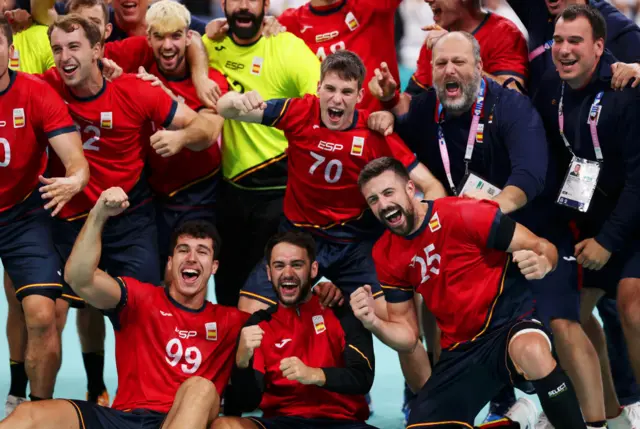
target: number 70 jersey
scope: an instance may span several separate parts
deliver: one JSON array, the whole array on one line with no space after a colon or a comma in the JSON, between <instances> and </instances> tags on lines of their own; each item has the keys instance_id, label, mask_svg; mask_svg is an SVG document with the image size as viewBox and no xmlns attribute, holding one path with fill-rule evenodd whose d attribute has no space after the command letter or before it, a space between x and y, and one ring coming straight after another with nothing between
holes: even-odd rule
<instances>
[{"instance_id":1,"label":"number 70 jersey","mask_svg":"<svg viewBox=\"0 0 640 429\"><path fill-rule=\"evenodd\" d=\"M377 158L387 156L399 159L410 171L419 161L396 134L386 137L367 129L368 114L361 110L356 110L351 128L343 131L334 131L325 127L321 120L319 99L314 95L307 95L301 98L269 100L263 118L263 124L276 127L284 131L288 141L288 184L284 201L284 211L286 218L297 226L324 230L329 234L332 228L359 220L368 206L357 184L359 173L367 163Z\"/></svg>"},{"instance_id":2,"label":"number 70 jersey","mask_svg":"<svg viewBox=\"0 0 640 429\"><path fill-rule=\"evenodd\" d=\"M172 406L178 387L191 376L199 376L214 382L219 396L227 385L235 356L235 346L242 327L249 318L248 314L234 308L211 304L207 300L202 308L196 310L182 306L171 297L166 288L140 282L132 278L117 278L122 291L121 301L115 311L107 313L114 326L118 383L118 391L112 407L119 410L142 408L167 413Z\"/></svg>"}]
</instances>

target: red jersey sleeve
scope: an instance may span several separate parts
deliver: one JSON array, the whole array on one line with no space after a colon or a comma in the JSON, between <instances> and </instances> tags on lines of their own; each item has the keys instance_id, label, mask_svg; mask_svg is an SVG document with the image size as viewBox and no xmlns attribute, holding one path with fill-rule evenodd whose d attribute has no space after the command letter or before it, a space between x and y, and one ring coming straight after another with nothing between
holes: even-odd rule
<instances>
[{"instance_id":1,"label":"red jersey sleeve","mask_svg":"<svg viewBox=\"0 0 640 429\"><path fill-rule=\"evenodd\" d=\"M142 296L145 294L145 288L143 284L137 280L130 277L117 277L116 279L121 289L121 294L120 301L113 312L107 312L114 325L114 329L119 330L121 326L126 325L131 323Z\"/></svg>"},{"instance_id":2,"label":"red jersey sleeve","mask_svg":"<svg viewBox=\"0 0 640 429\"><path fill-rule=\"evenodd\" d=\"M461 238L483 249L490 247L501 221L503 215L497 202L486 200L476 200L468 198L460 198L455 204L460 224L455 226L454 229L462 232Z\"/></svg>"},{"instance_id":3,"label":"red jersey sleeve","mask_svg":"<svg viewBox=\"0 0 640 429\"><path fill-rule=\"evenodd\" d=\"M125 81L120 78L113 82L120 82L137 86L137 97L131 101L141 114L143 118L147 118L156 124L160 124L164 128L168 128L173 121L178 105L174 100L159 87L153 87L149 82L145 82L135 77L134 80Z\"/></svg>"},{"instance_id":4,"label":"red jersey sleeve","mask_svg":"<svg viewBox=\"0 0 640 429\"><path fill-rule=\"evenodd\" d=\"M34 75L43 80L53 88L55 92L56 92L61 96L64 92L64 83L61 78L58 72L56 67L48 69L45 73Z\"/></svg>"},{"instance_id":5,"label":"red jersey sleeve","mask_svg":"<svg viewBox=\"0 0 640 429\"><path fill-rule=\"evenodd\" d=\"M405 167L410 171L417 165L419 161L417 159L415 154L409 150L409 149L398 135L394 133L392 135L385 137L386 142L392 156L393 157L402 162Z\"/></svg>"},{"instance_id":6,"label":"red jersey sleeve","mask_svg":"<svg viewBox=\"0 0 640 429\"><path fill-rule=\"evenodd\" d=\"M155 61L152 49L149 44L148 39L144 36L134 36L122 40L105 43L104 57L114 61L123 69L124 73L137 73L139 67L142 66L148 70L149 66Z\"/></svg>"},{"instance_id":7,"label":"red jersey sleeve","mask_svg":"<svg viewBox=\"0 0 640 429\"><path fill-rule=\"evenodd\" d=\"M387 233L375 244L372 253L377 275L386 300L391 303L395 303L404 302L412 299L414 292L413 288L408 280L403 279L394 273L392 262L392 258L388 256L391 241L387 239L388 235Z\"/></svg>"},{"instance_id":8,"label":"red jersey sleeve","mask_svg":"<svg viewBox=\"0 0 640 429\"><path fill-rule=\"evenodd\" d=\"M360 5L366 6L374 10L393 10L399 7L402 0L357 0L356 3Z\"/></svg>"},{"instance_id":9,"label":"red jersey sleeve","mask_svg":"<svg viewBox=\"0 0 640 429\"><path fill-rule=\"evenodd\" d=\"M299 31L298 16L298 8L288 8L277 18L280 24L287 28L287 31L299 37L300 35Z\"/></svg>"},{"instance_id":10,"label":"red jersey sleeve","mask_svg":"<svg viewBox=\"0 0 640 429\"><path fill-rule=\"evenodd\" d=\"M490 55L483 55L483 70L486 72L495 76L512 75L525 79L528 77L528 50L527 43L523 35L514 24L506 20L496 27L495 32L500 37L494 37L491 41L492 48Z\"/></svg>"},{"instance_id":11,"label":"red jersey sleeve","mask_svg":"<svg viewBox=\"0 0 640 429\"><path fill-rule=\"evenodd\" d=\"M318 101L314 95L307 94L302 98L278 99L268 100L267 107L264 112L262 124L274 127L293 135L300 134L307 124L309 119L313 114L314 107Z\"/></svg>"},{"instance_id":12,"label":"red jersey sleeve","mask_svg":"<svg viewBox=\"0 0 640 429\"><path fill-rule=\"evenodd\" d=\"M417 63L417 68L412 77L412 81L417 85L423 89L426 89L432 86L433 79L432 74L431 60L432 52L426 48L426 44L423 43L420 50L419 57Z\"/></svg>"},{"instance_id":13,"label":"red jersey sleeve","mask_svg":"<svg viewBox=\"0 0 640 429\"><path fill-rule=\"evenodd\" d=\"M47 88L43 88L46 89L38 92L35 98L37 114L33 115L36 127L42 130L47 136L50 139L59 135L77 131L66 105L58 93Z\"/></svg>"},{"instance_id":14,"label":"red jersey sleeve","mask_svg":"<svg viewBox=\"0 0 640 429\"><path fill-rule=\"evenodd\" d=\"M254 350L253 363L253 369L265 375L267 371L266 364L264 354L261 347L259 347ZM264 333L263 339L261 344L271 344L264 340L267 335L268 328L268 324L263 322L258 325L263 329Z\"/></svg>"}]
</instances>

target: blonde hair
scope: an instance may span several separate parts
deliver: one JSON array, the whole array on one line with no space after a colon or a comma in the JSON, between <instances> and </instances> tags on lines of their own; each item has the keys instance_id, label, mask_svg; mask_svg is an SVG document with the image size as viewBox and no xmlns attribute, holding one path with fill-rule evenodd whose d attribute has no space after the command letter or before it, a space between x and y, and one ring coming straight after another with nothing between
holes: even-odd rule
<instances>
[{"instance_id":1,"label":"blonde hair","mask_svg":"<svg viewBox=\"0 0 640 429\"><path fill-rule=\"evenodd\" d=\"M182 30L189 27L191 22L191 15L187 8L183 5L174 1L168 0L162 0L152 4L146 13L147 31L150 35L152 29L164 34Z\"/></svg>"}]
</instances>

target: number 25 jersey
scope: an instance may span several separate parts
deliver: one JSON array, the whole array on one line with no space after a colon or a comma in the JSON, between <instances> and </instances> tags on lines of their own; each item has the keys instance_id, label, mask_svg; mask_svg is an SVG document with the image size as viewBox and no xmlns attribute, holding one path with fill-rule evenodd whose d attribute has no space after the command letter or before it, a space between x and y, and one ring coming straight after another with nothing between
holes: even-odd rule
<instances>
[{"instance_id":1,"label":"number 25 jersey","mask_svg":"<svg viewBox=\"0 0 640 429\"><path fill-rule=\"evenodd\" d=\"M199 310L187 308L176 302L169 294L166 288L140 282L132 278L124 277L117 279L122 291L121 300L115 310L107 313L114 326L116 349L116 362L119 386L112 408L121 410L141 408L166 413L170 410L177 391L181 384L192 376L200 376L213 382L220 396L227 384L235 357L236 342L241 330L250 315L234 308L211 304L208 300Z\"/></svg>"},{"instance_id":2,"label":"number 25 jersey","mask_svg":"<svg viewBox=\"0 0 640 429\"><path fill-rule=\"evenodd\" d=\"M434 315L442 332L442 349L454 348L463 343L471 342L494 329L512 322L530 310L530 295L527 282L517 269L516 264L510 264L510 255L503 250L495 249L501 230L501 222L510 221L499 209L497 203L448 196L429 203L429 208L422 225L411 235L404 237L386 231L374 246L373 255L377 273L387 301L391 303L405 302L413 298L414 290L422 295L426 305Z\"/></svg>"}]
</instances>

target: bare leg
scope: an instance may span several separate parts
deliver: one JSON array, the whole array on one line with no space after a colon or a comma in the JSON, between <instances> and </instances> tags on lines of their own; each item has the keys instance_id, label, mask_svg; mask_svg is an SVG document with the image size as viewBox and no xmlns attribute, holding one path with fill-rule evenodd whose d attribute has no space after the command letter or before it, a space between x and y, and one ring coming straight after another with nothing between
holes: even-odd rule
<instances>
[{"instance_id":1,"label":"bare leg","mask_svg":"<svg viewBox=\"0 0 640 429\"><path fill-rule=\"evenodd\" d=\"M26 402L18 406L14 412L7 418L0 422L0 429L80 429L79 420L75 408L70 402L62 400L46 400L48 401Z\"/></svg>"},{"instance_id":2,"label":"bare leg","mask_svg":"<svg viewBox=\"0 0 640 429\"><path fill-rule=\"evenodd\" d=\"M214 384L210 381L201 377L191 377L181 385L176 395L173 405L164 422L161 429L180 429L184 428L197 429L206 429L218 416L220 408L220 399L218 395Z\"/></svg>"},{"instance_id":3,"label":"bare leg","mask_svg":"<svg viewBox=\"0 0 640 429\"><path fill-rule=\"evenodd\" d=\"M631 364L635 374L636 380L640 380L640 279L623 279L619 285L617 302L622 325L628 347Z\"/></svg>"},{"instance_id":4,"label":"bare leg","mask_svg":"<svg viewBox=\"0 0 640 429\"><path fill-rule=\"evenodd\" d=\"M100 405L108 406L107 402L103 404L100 397L106 389L103 376L104 368L104 355L105 327L104 318L103 314L93 307L88 306L77 311L76 319L87 377L88 400L93 402L100 403Z\"/></svg>"},{"instance_id":5,"label":"bare leg","mask_svg":"<svg viewBox=\"0 0 640 429\"><path fill-rule=\"evenodd\" d=\"M22 300L28 334L28 338L25 368L31 385L31 395L41 398L52 398L56 376L60 367L61 353L60 337L56 327L56 319L55 302L49 298L36 295L29 295Z\"/></svg>"},{"instance_id":6,"label":"bare leg","mask_svg":"<svg viewBox=\"0 0 640 429\"><path fill-rule=\"evenodd\" d=\"M252 420L246 418L230 417L223 417L216 419L210 429L260 429Z\"/></svg>"},{"instance_id":7,"label":"bare leg","mask_svg":"<svg viewBox=\"0 0 640 429\"><path fill-rule=\"evenodd\" d=\"M425 349L421 343L418 343L413 352L407 353L398 353L401 368L406 381L411 390L415 393L419 392L427 381L431 374L431 366Z\"/></svg>"},{"instance_id":8,"label":"bare leg","mask_svg":"<svg viewBox=\"0 0 640 429\"><path fill-rule=\"evenodd\" d=\"M8 306L6 331L9 351L11 374L11 382L9 394L18 398L25 398L28 381L25 369L25 358L27 343L27 335L26 324L22 307L15 295L15 289L6 271L4 274L4 285Z\"/></svg>"}]
</instances>

